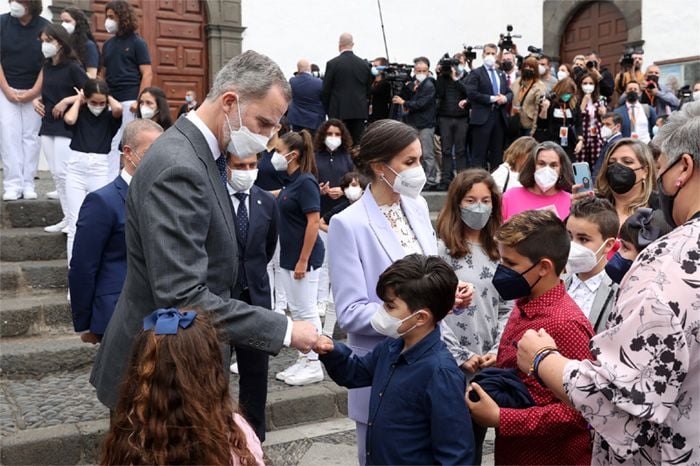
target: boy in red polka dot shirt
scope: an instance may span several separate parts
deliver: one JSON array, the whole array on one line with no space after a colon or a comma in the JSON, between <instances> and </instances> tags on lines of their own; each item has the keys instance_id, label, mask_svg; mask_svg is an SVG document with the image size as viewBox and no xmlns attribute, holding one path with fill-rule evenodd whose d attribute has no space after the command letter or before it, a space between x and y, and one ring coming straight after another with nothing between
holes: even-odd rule
<instances>
[{"instance_id":1,"label":"boy in red polka dot shirt","mask_svg":"<svg viewBox=\"0 0 700 466\"><path fill-rule=\"evenodd\" d=\"M493 284L504 299L518 299L503 332L496 365L501 368L517 368L517 342L526 330L544 328L558 342L562 342L558 349L567 358L580 360L592 358L588 344L594 332L589 321L567 292L559 277L566 264L570 247L570 240L563 222L552 212L530 210L516 215L498 229L496 236L501 260L493 279ZM525 409L501 408L475 382L469 387L479 395L479 402L467 400L473 419L484 427L496 427L495 464L591 464L591 437L585 421L577 411L561 401L531 375L518 371L518 375L526 386L536 405Z\"/></svg>"}]
</instances>

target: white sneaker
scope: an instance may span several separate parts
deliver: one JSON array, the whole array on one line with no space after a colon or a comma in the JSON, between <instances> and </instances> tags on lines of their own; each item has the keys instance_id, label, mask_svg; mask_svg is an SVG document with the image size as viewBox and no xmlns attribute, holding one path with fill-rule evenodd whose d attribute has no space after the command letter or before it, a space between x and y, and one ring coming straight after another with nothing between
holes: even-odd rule
<instances>
[{"instance_id":1,"label":"white sneaker","mask_svg":"<svg viewBox=\"0 0 700 466\"><path fill-rule=\"evenodd\" d=\"M317 303L317 311L320 317L324 317L326 313L326 307L327 303L326 301L322 301Z\"/></svg>"},{"instance_id":2,"label":"white sneaker","mask_svg":"<svg viewBox=\"0 0 700 466\"><path fill-rule=\"evenodd\" d=\"M56 224L48 226L44 228L44 231L50 233L57 233L62 232L63 229L67 227L67 222L65 218Z\"/></svg>"},{"instance_id":3,"label":"white sneaker","mask_svg":"<svg viewBox=\"0 0 700 466\"><path fill-rule=\"evenodd\" d=\"M288 376L284 381L286 384L294 386L301 386L322 381L324 376L320 361L316 360L314 361L305 359L301 367L294 373Z\"/></svg>"},{"instance_id":4,"label":"white sneaker","mask_svg":"<svg viewBox=\"0 0 700 466\"><path fill-rule=\"evenodd\" d=\"M62 233L67 234L69 233L69 227L66 223L66 226L60 230Z\"/></svg>"},{"instance_id":5,"label":"white sneaker","mask_svg":"<svg viewBox=\"0 0 700 466\"><path fill-rule=\"evenodd\" d=\"M305 358L299 358L294 364L290 366L286 369L276 374L275 378L280 381L285 381L287 377L297 372L301 366Z\"/></svg>"},{"instance_id":6,"label":"white sneaker","mask_svg":"<svg viewBox=\"0 0 700 466\"><path fill-rule=\"evenodd\" d=\"M23 194L23 198L27 200L34 200L38 198L38 197L37 193L33 190L24 190Z\"/></svg>"},{"instance_id":7,"label":"white sneaker","mask_svg":"<svg viewBox=\"0 0 700 466\"><path fill-rule=\"evenodd\" d=\"M230 369L231 373L235 374L239 374L238 365L237 361L236 363L235 361L234 363L230 365Z\"/></svg>"},{"instance_id":8,"label":"white sneaker","mask_svg":"<svg viewBox=\"0 0 700 466\"><path fill-rule=\"evenodd\" d=\"M3 201L12 201L20 199L21 195L19 193L12 191L5 191L3 195Z\"/></svg>"},{"instance_id":9,"label":"white sneaker","mask_svg":"<svg viewBox=\"0 0 700 466\"><path fill-rule=\"evenodd\" d=\"M59 199L59 197L58 192L54 190L54 191L49 192L46 194L47 198L55 200Z\"/></svg>"}]
</instances>

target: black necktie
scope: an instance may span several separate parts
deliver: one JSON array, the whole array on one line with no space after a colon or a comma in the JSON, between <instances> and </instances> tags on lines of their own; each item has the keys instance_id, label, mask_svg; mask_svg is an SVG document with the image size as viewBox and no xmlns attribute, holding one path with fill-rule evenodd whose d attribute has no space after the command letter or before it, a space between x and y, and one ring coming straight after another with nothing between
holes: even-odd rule
<instances>
[{"instance_id":1,"label":"black necktie","mask_svg":"<svg viewBox=\"0 0 700 466\"><path fill-rule=\"evenodd\" d=\"M219 158L216 159L216 164L220 174L220 175L225 188L226 187L227 181L227 176L226 169L227 163L225 154L221 154Z\"/></svg>"},{"instance_id":2,"label":"black necktie","mask_svg":"<svg viewBox=\"0 0 700 466\"><path fill-rule=\"evenodd\" d=\"M247 209L245 204L245 200L248 194L241 192L233 194L238 199L239 203L238 209L236 214L237 224L237 233L241 244L245 246L247 242L247 237L249 226L249 221ZM239 274L238 281L240 284L242 289L246 289L248 286L244 270L239 265Z\"/></svg>"}]
</instances>

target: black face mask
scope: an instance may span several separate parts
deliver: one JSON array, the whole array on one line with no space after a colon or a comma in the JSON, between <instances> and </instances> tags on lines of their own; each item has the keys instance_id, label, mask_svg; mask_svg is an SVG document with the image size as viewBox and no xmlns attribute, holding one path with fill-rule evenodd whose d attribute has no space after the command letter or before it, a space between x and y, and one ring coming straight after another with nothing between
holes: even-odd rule
<instances>
[{"instance_id":1,"label":"black face mask","mask_svg":"<svg viewBox=\"0 0 700 466\"><path fill-rule=\"evenodd\" d=\"M662 212L667 223L674 228L678 227L673 218L673 209L675 198L683 187L678 187L677 191L672 196L666 193L663 187L663 176L677 163L682 159L682 155L661 173L659 175L657 179L657 183L659 207Z\"/></svg>"},{"instance_id":2,"label":"black face mask","mask_svg":"<svg viewBox=\"0 0 700 466\"><path fill-rule=\"evenodd\" d=\"M510 72L513 68L513 63L509 61L503 61L501 64L501 68L506 72Z\"/></svg>"},{"instance_id":3,"label":"black face mask","mask_svg":"<svg viewBox=\"0 0 700 466\"><path fill-rule=\"evenodd\" d=\"M635 171L642 167L632 169L619 163L614 163L607 167L606 179L611 189L618 194L624 194L630 191L634 186L637 183Z\"/></svg>"},{"instance_id":4,"label":"black face mask","mask_svg":"<svg viewBox=\"0 0 700 466\"><path fill-rule=\"evenodd\" d=\"M659 77L656 75L649 75L647 79L647 80L652 81L657 84L658 84Z\"/></svg>"},{"instance_id":5,"label":"black face mask","mask_svg":"<svg viewBox=\"0 0 700 466\"><path fill-rule=\"evenodd\" d=\"M534 71L528 68L527 68L523 70L522 75L523 79L528 80L532 79L535 75Z\"/></svg>"},{"instance_id":6,"label":"black face mask","mask_svg":"<svg viewBox=\"0 0 700 466\"><path fill-rule=\"evenodd\" d=\"M639 97L639 95L635 92L631 92L627 93L627 101L633 103L638 101Z\"/></svg>"}]
</instances>

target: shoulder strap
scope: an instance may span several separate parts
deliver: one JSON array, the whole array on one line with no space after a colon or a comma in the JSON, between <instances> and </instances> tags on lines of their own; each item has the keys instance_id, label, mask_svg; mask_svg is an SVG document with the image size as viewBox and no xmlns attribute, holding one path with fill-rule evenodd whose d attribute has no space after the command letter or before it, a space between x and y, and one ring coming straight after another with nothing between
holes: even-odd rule
<instances>
[{"instance_id":1,"label":"shoulder strap","mask_svg":"<svg viewBox=\"0 0 700 466\"><path fill-rule=\"evenodd\" d=\"M504 185L503 189L503 193L505 193L506 192L509 181L510 175L510 168L508 168L507 175Z\"/></svg>"}]
</instances>

